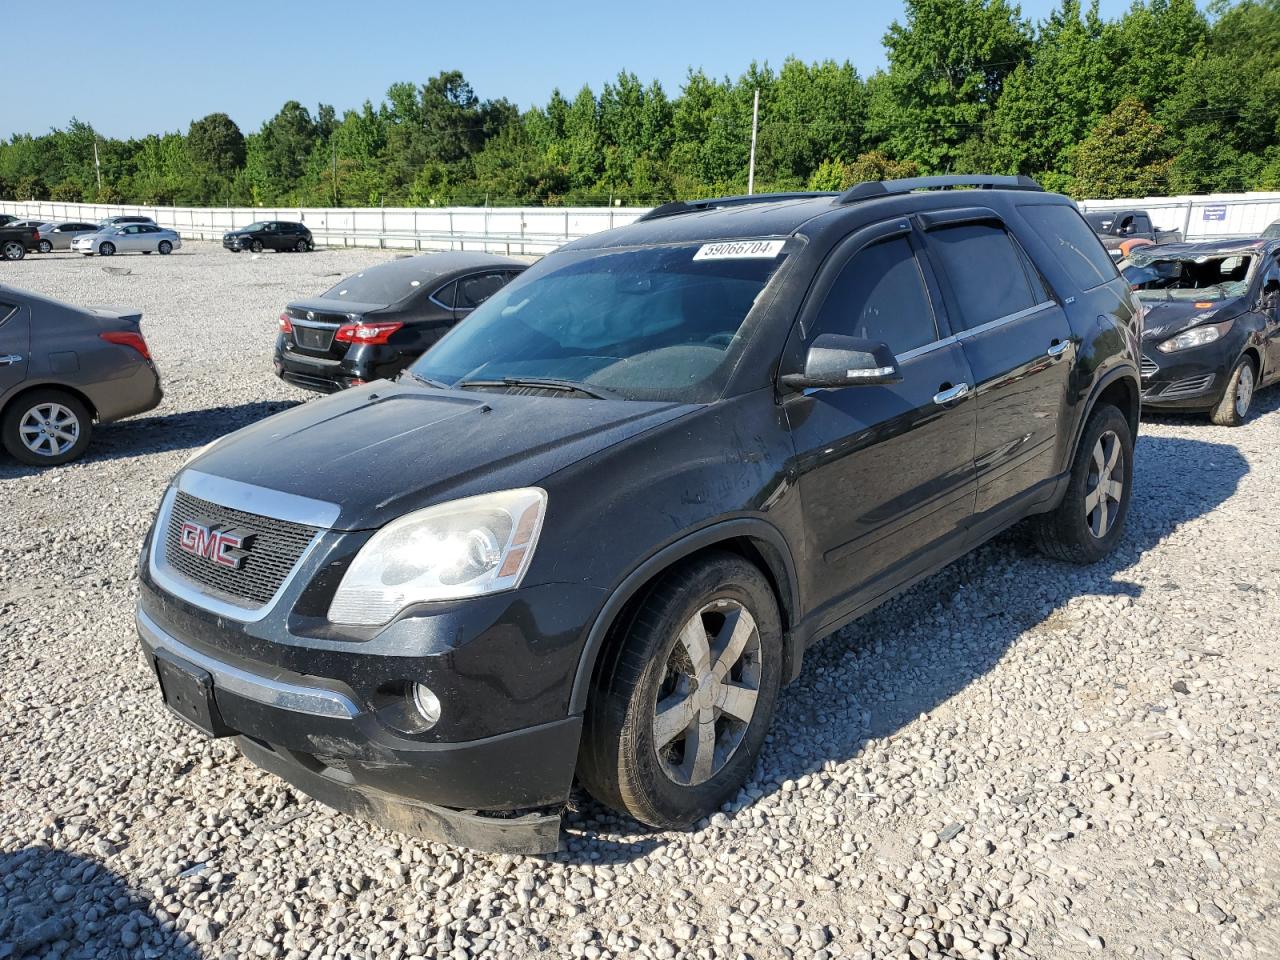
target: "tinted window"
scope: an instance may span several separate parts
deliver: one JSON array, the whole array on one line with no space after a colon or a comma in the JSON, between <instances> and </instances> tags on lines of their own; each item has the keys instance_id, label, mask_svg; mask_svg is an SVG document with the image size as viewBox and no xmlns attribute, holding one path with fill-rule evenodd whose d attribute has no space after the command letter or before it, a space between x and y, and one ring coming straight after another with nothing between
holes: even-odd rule
<instances>
[{"instance_id":1,"label":"tinted window","mask_svg":"<svg viewBox=\"0 0 1280 960\"><path fill-rule=\"evenodd\" d=\"M1089 228L1076 210L1063 204L1039 204L1019 206L1021 214L1049 247L1075 284L1084 290L1092 289L1117 277L1116 267L1097 237Z\"/></svg>"},{"instance_id":2,"label":"tinted window","mask_svg":"<svg viewBox=\"0 0 1280 960\"><path fill-rule=\"evenodd\" d=\"M452 309L454 305L455 294L458 282L454 281L441 288L432 295L433 298L446 307Z\"/></svg>"},{"instance_id":3,"label":"tinted window","mask_svg":"<svg viewBox=\"0 0 1280 960\"><path fill-rule=\"evenodd\" d=\"M810 336L825 333L837 333L886 343L895 354L901 354L937 339L936 323L919 267L907 238L900 237L878 243L859 252L843 269L827 295Z\"/></svg>"},{"instance_id":4,"label":"tinted window","mask_svg":"<svg viewBox=\"0 0 1280 960\"><path fill-rule=\"evenodd\" d=\"M1135 216L1133 225L1135 232L1152 232L1152 226L1149 218L1145 215L1140 214Z\"/></svg>"},{"instance_id":5,"label":"tinted window","mask_svg":"<svg viewBox=\"0 0 1280 960\"><path fill-rule=\"evenodd\" d=\"M17 310L16 305L0 301L0 326Z\"/></svg>"},{"instance_id":6,"label":"tinted window","mask_svg":"<svg viewBox=\"0 0 1280 960\"><path fill-rule=\"evenodd\" d=\"M458 281L456 309L469 309L477 307L505 285L506 281L505 273L493 273L463 278Z\"/></svg>"},{"instance_id":7,"label":"tinted window","mask_svg":"<svg viewBox=\"0 0 1280 960\"><path fill-rule=\"evenodd\" d=\"M970 329L1029 308L1043 299L1033 295L1020 252L1004 229L988 224L966 224L936 230L928 233L930 246L949 284L959 312L955 326Z\"/></svg>"}]
</instances>

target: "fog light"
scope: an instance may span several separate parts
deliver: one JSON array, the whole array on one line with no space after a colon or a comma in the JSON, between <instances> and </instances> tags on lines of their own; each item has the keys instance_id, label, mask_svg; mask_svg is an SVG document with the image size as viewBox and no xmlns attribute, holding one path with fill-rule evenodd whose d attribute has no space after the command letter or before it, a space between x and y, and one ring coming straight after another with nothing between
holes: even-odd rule
<instances>
[{"instance_id":1,"label":"fog light","mask_svg":"<svg viewBox=\"0 0 1280 960\"><path fill-rule=\"evenodd\" d=\"M437 723L441 715L441 705L439 700L432 690L422 683L414 683L412 694L414 705L427 723L428 727L433 726Z\"/></svg>"}]
</instances>

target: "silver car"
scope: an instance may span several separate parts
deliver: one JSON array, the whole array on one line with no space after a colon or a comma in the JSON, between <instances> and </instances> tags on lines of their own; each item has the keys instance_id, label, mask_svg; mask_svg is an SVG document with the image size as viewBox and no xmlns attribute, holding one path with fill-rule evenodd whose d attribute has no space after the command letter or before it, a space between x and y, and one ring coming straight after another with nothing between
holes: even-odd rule
<instances>
[{"instance_id":1,"label":"silver car","mask_svg":"<svg viewBox=\"0 0 1280 960\"><path fill-rule=\"evenodd\" d=\"M154 252L166 255L182 246L178 232L152 224L133 223L127 225L104 228L95 233L79 236L72 241L71 249L87 256L95 254L111 256L117 253L140 252L146 254Z\"/></svg>"},{"instance_id":2,"label":"silver car","mask_svg":"<svg viewBox=\"0 0 1280 960\"><path fill-rule=\"evenodd\" d=\"M55 222L46 224L39 228L40 238L38 246L39 252L46 253L56 250L70 250L74 239L80 236L98 232L101 228L94 223L80 222Z\"/></svg>"}]
</instances>

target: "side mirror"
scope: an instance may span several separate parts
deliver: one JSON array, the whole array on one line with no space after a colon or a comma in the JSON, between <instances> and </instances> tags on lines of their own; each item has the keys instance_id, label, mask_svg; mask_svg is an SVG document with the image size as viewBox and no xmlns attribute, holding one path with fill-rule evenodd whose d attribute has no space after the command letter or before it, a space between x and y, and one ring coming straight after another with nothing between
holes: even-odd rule
<instances>
[{"instance_id":1,"label":"side mirror","mask_svg":"<svg viewBox=\"0 0 1280 960\"><path fill-rule=\"evenodd\" d=\"M882 342L834 334L824 334L817 337L810 345L805 356L803 370L784 373L780 380L785 386L799 390L807 388L837 388L862 385L901 383L902 378L892 351Z\"/></svg>"}]
</instances>

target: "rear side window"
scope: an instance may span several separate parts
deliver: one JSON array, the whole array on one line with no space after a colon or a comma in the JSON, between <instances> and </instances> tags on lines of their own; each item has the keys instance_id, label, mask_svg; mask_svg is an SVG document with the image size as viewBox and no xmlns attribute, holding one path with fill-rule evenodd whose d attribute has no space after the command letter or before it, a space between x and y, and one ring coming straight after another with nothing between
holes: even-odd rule
<instances>
[{"instance_id":1,"label":"rear side window","mask_svg":"<svg viewBox=\"0 0 1280 960\"><path fill-rule=\"evenodd\" d=\"M0 325L4 324L17 309L16 305L0 301Z\"/></svg>"},{"instance_id":2,"label":"rear side window","mask_svg":"<svg viewBox=\"0 0 1280 960\"><path fill-rule=\"evenodd\" d=\"M504 286L507 281L506 275L502 273L492 273L463 278L458 281L456 309L472 309L486 300Z\"/></svg>"},{"instance_id":3,"label":"rear side window","mask_svg":"<svg viewBox=\"0 0 1280 960\"><path fill-rule=\"evenodd\" d=\"M1063 204L1020 205L1021 214L1049 247L1075 284L1082 290L1092 289L1117 277L1116 266L1096 235L1076 210Z\"/></svg>"},{"instance_id":4,"label":"rear side window","mask_svg":"<svg viewBox=\"0 0 1280 960\"><path fill-rule=\"evenodd\" d=\"M1023 255L1003 228L984 223L972 223L932 230L928 235L930 248L950 286L958 313L955 326L960 329L970 329L1029 308L1045 300L1042 293L1034 294L1024 266Z\"/></svg>"},{"instance_id":5,"label":"rear side window","mask_svg":"<svg viewBox=\"0 0 1280 960\"><path fill-rule=\"evenodd\" d=\"M441 288L431 295L432 298L448 309L453 309L455 296L457 285L457 281L453 281Z\"/></svg>"},{"instance_id":6,"label":"rear side window","mask_svg":"<svg viewBox=\"0 0 1280 960\"><path fill-rule=\"evenodd\" d=\"M938 339L937 330L931 305L915 255L907 239L899 237L877 243L860 251L843 269L828 293L810 335L831 333L864 338L885 343L897 356Z\"/></svg>"}]
</instances>

